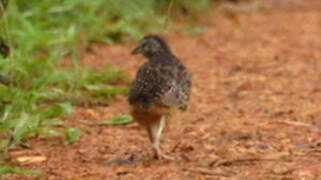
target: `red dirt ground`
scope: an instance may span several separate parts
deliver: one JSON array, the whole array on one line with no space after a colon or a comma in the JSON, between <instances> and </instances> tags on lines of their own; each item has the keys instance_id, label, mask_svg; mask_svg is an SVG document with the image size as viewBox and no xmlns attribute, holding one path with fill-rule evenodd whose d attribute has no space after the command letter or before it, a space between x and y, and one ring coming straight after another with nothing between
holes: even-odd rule
<instances>
[{"instance_id":1,"label":"red dirt ground","mask_svg":"<svg viewBox=\"0 0 321 180\"><path fill-rule=\"evenodd\" d=\"M25 168L35 168L46 174L45 179L89 179L127 179L183 180L196 179L265 179L277 180L304 179L321 179L321 28L321 0L266 1L260 5L253 3L235 7L227 6L202 18L199 26L207 26L209 31L197 36L189 36L180 32L172 32L165 35L172 49L193 73L193 91L189 109L181 121L170 125L164 132L162 146L165 152L176 157L177 161L153 160L152 148L145 132L136 123L122 126L102 126L83 123L78 120L97 122L104 121L115 114L128 114L128 105L125 97L118 97L105 107L93 107L89 109L78 107L73 116L66 118L71 124L83 130L84 134L78 141L71 145L64 145L62 141L57 139L31 138L27 140L30 145L29 149L18 149L8 153L7 159L14 161L17 156L37 155L44 156L48 160L38 163L16 165ZM82 62L85 66L89 65L98 68L110 64L129 72L132 78L145 59L140 56L130 56L130 50L135 46L117 45L97 45L92 47L92 52L86 54ZM32 179L32 177L9 175L4 179Z\"/></svg>"}]
</instances>

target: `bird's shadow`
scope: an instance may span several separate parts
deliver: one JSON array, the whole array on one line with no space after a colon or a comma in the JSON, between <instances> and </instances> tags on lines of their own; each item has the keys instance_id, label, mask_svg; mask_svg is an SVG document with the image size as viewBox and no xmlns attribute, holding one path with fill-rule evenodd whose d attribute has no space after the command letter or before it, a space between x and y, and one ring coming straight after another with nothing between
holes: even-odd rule
<instances>
[{"instance_id":1,"label":"bird's shadow","mask_svg":"<svg viewBox=\"0 0 321 180\"><path fill-rule=\"evenodd\" d=\"M131 157L125 158L119 158L112 160L107 161L103 164L106 165L128 165L132 164L136 161L137 161L134 155L129 156Z\"/></svg>"},{"instance_id":2,"label":"bird's shadow","mask_svg":"<svg viewBox=\"0 0 321 180\"><path fill-rule=\"evenodd\" d=\"M132 154L128 157L118 157L114 159L106 161L102 164L109 166L110 165L131 165L143 163L150 162L154 160L152 156L140 156L133 154Z\"/></svg>"},{"instance_id":3,"label":"bird's shadow","mask_svg":"<svg viewBox=\"0 0 321 180\"><path fill-rule=\"evenodd\" d=\"M126 165L133 165L142 164L140 163L147 165L145 164L160 163L166 163L175 162L179 162L183 161L179 159L172 160L162 159L160 160L158 159L154 156L150 154L146 155L140 155L140 156L133 154L132 153L129 157L123 158L119 157L115 159L109 160L104 162L103 164L107 166L112 165L121 165L119 166Z\"/></svg>"}]
</instances>

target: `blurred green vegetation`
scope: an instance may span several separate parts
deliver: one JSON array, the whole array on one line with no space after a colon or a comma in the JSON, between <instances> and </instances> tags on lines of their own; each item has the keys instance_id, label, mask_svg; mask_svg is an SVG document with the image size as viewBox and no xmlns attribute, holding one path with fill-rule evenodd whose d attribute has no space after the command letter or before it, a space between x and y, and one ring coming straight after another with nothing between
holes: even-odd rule
<instances>
[{"instance_id":1,"label":"blurred green vegetation","mask_svg":"<svg viewBox=\"0 0 321 180\"><path fill-rule=\"evenodd\" d=\"M7 165L3 165L5 166L0 167L0 178L3 175L9 174L11 173L27 175L31 175L36 177L39 178L43 175L42 174L36 170L27 170L19 168L15 168Z\"/></svg>"},{"instance_id":2,"label":"blurred green vegetation","mask_svg":"<svg viewBox=\"0 0 321 180\"><path fill-rule=\"evenodd\" d=\"M208 6L210 0L166 0L162 1L156 0L96 0L92 1L78 0L52 0L48 1L28 0L10 0L6 11L0 19L0 35L12 50L8 58L0 57L0 76L5 75L9 80L9 86L0 84L0 154L4 153L18 145L29 146L22 140L28 136L57 136L63 138L69 143L76 141L80 136L80 131L74 128L59 132L55 127L64 123L59 120L60 115L71 114L74 105L86 105L106 100L117 95L127 93L127 87L120 88L113 85L126 79L126 73L111 67L106 67L102 72L97 72L87 67L81 67L77 61L81 54L79 47L88 45L93 42L103 42L108 43L121 42L125 36L137 40L149 32L160 32L166 29L171 18L170 10L192 14L197 14ZM73 64L70 68L61 68L61 57L69 56ZM3 173L21 171L7 167L11 170ZM3 13L3 6L0 6L0 14ZM0 0L0 2L8 2L5 0Z\"/></svg>"}]
</instances>

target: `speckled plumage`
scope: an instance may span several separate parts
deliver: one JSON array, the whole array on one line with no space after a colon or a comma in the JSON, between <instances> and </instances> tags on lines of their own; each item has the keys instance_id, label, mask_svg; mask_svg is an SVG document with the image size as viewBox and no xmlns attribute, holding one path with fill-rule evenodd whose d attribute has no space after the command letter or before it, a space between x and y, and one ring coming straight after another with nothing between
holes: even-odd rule
<instances>
[{"instance_id":1,"label":"speckled plumage","mask_svg":"<svg viewBox=\"0 0 321 180\"><path fill-rule=\"evenodd\" d=\"M133 51L134 54L141 53L149 60L141 66L131 87L128 100L133 107L132 112L134 119L147 128L151 140L155 145L155 141L159 141L159 137L155 136L160 136L161 132L165 125L165 122L170 118L171 114L174 110L186 111L191 87L191 78L190 74L185 67L171 51L164 40L157 36L146 36L141 42L139 47ZM155 147L159 156L168 157L160 151L159 147ZM153 126L157 126L154 129Z\"/></svg>"},{"instance_id":2,"label":"speckled plumage","mask_svg":"<svg viewBox=\"0 0 321 180\"><path fill-rule=\"evenodd\" d=\"M149 36L144 39L152 39L158 41L162 46L160 52L153 55L144 55L148 58L148 62L147 62L141 66L131 87L129 95L129 103L133 105L139 105L144 108L148 108L154 104L157 104L170 107L174 106L182 110L186 110L191 86L191 77L189 73L182 63L174 56L163 40L158 37L153 36Z\"/></svg>"}]
</instances>

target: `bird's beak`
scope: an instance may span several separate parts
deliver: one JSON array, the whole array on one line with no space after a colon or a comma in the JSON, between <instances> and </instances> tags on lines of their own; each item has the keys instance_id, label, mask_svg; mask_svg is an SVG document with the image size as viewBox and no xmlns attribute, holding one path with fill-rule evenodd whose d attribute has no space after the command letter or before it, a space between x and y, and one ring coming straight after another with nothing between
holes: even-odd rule
<instances>
[{"instance_id":1,"label":"bird's beak","mask_svg":"<svg viewBox=\"0 0 321 180\"><path fill-rule=\"evenodd\" d=\"M142 53L142 48L143 47L139 46L138 47L134 49L134 50L130 53L134 55L137 54Z\"/></svg>"}]
</instances>

